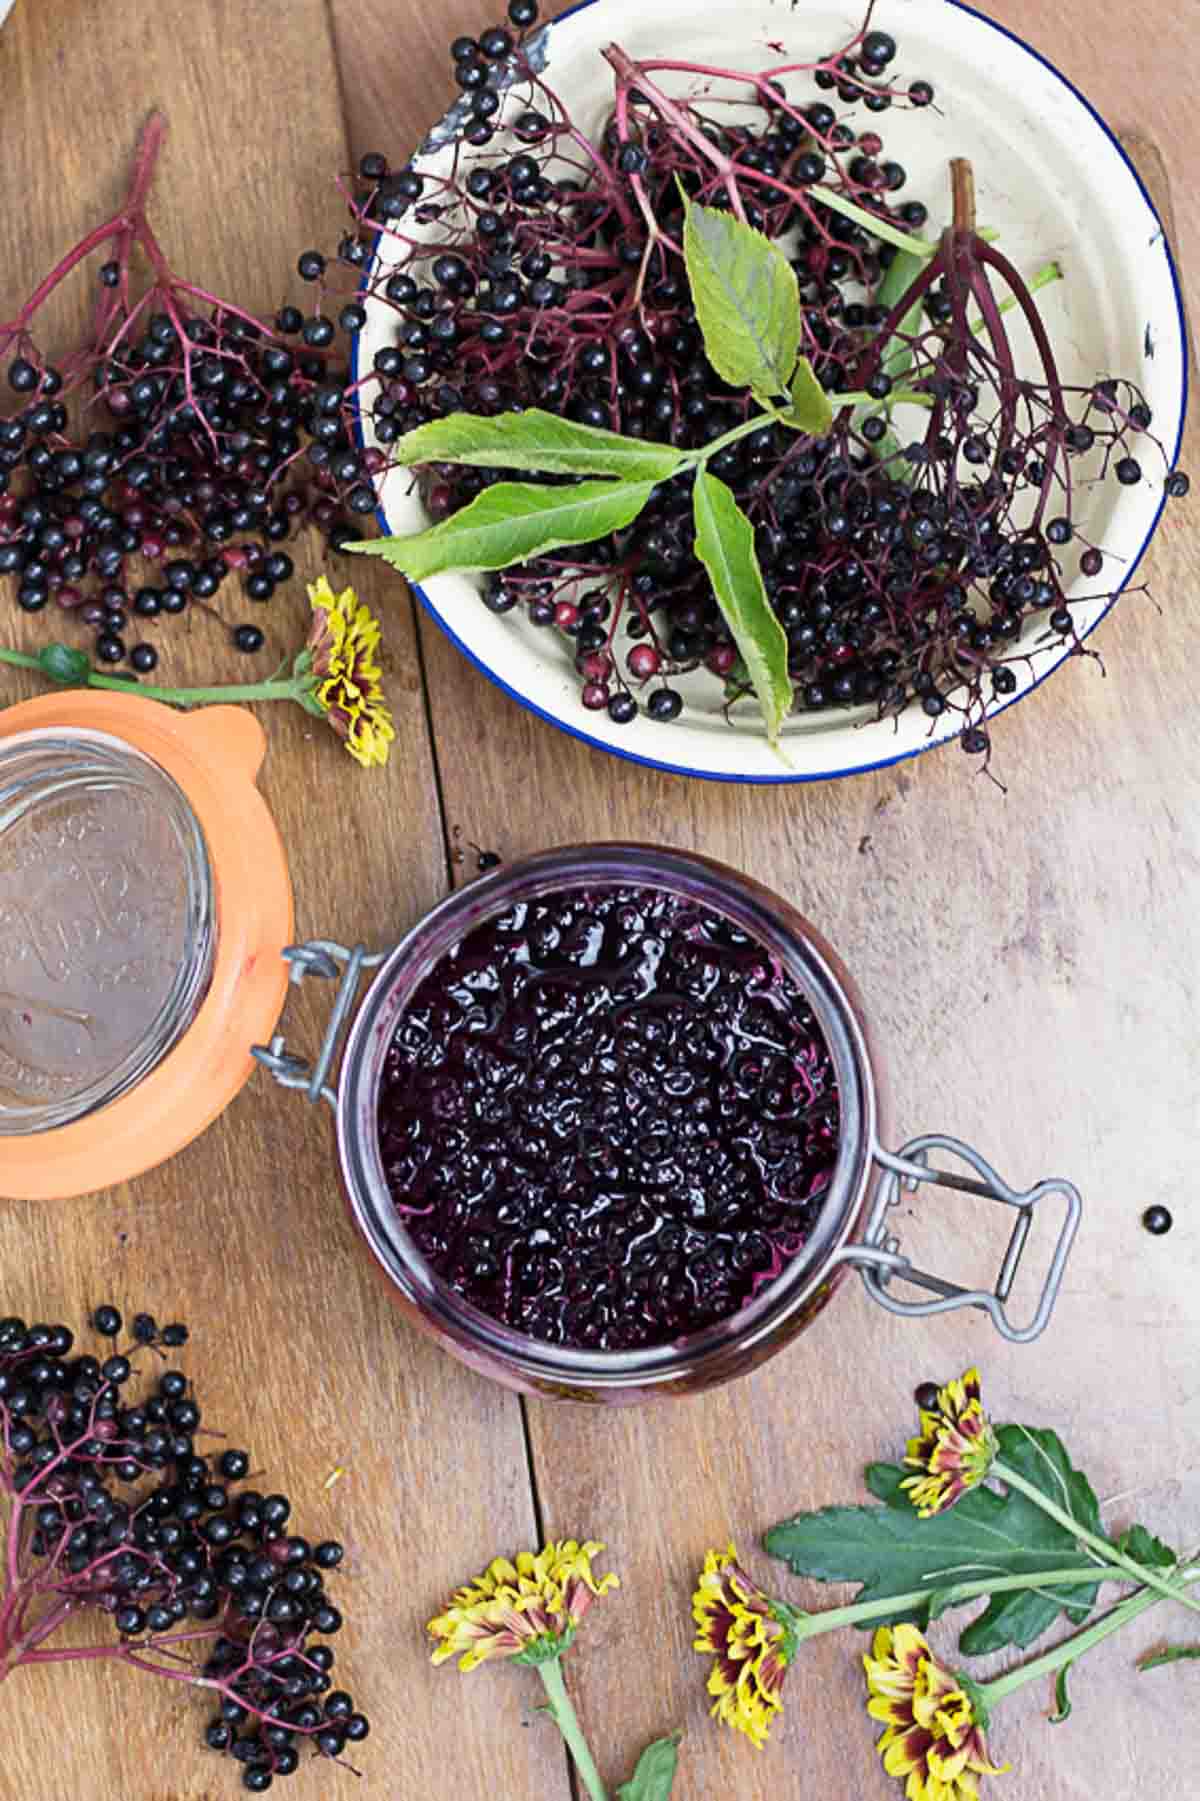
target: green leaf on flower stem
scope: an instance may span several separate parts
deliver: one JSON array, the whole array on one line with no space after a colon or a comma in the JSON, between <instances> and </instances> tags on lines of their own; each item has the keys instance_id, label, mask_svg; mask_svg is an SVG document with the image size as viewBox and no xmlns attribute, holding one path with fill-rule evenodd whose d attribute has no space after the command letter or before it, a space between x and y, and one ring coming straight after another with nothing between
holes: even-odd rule
<instances>
[{"instance_id":1,"label":"green leaf on flower stem","mask_svg":"<svg viewBox=\"0 0 1200 1801\"><path fill-rule=\"evenodd\" d=\"M808 357L801 357L791 385L791 403L783 417L785 423L806 434L819 437L827 435L833 424L834 410L829 397L817 378Z\"/></svg>"},{"instance_id":2,"label":"green leaf on flower stem","mask_svg":"<svg viewBox=\"0 0 1200 1801\"><path fill-rule=\"evenodd\" d=\"M599 481L559 486L503 482L486 489L465 508L427 530L407 537L391 537L346 545L344 549L382 557L409 578L417 581L445 571L469 572L502 569L567 545L589 543L629 526L646 505L656 484Z\"/></svg>"},{"instance_id":3,"label":"green leaf on flower stem","mask_svg":"<svg viewBox=\"0 0 1200 1801\"><path fill-rule=\"evenodd\" d=\"M694 486L695 554L708 571L719 607L731 631L756 694L771 744L777 744L781 725L794 700L788 669L787 636L768 600L754 546L754 526L739 507L731 490L705 468L699 469Z\"/></svg>"},{"instance_id":4,"label":"green leaf on flower stem","mask_svg":"<svg viewBox=\"0 0 1200 1801\"><path fill-rule=\"evenodd\" d=\"M923 1591L922 1604L898 1609L889 1619L926 1624L952 1604L953 1585L996 1577L1028 1576L1033 1582L1044 1572L1086 1561L1073 1535L1018 1492L997 1493L984 1485L971 1490L944 1513L922 1521L901 1485L908 1470L878 1463L866 1471L867 1488L885 1505L829 1508L780 1523L765 1536L766 1550L787 1562L796 1574L859 1585L858 1602L884 1601L891 1595ZM1060 1611L1076 1624L1082 1622L1096 1603L1100 1581L1085 1584L1011 1591L991 1597L984 1611L963 1630L958 1645L965 1655L980 1655L1012 1646L1024 1648L1052 1625ZM1095 1535L1104 1535L1098 1505L1087 1478L1075 1468L1054 1432L1007 1425L998 1430L1001 1459Z\"/></svg>"},{"instance_id":5,"label":"green leaf on flower stem","mask_svg":"<svg viewBox=\"0 0 1200 1801\"><path fill-rule=\"evenodd\" d=\"M617 1801L669 1801L678 1763L678 1748L683 1734L676 1732L649 1745L641 1755L632 1778L617 1789Z\"/></svg>"},{"instance_id":6,"label":"green leaf on flower stem","mask_svg":"<svg viewBox=\"0 0 1200 1801\"><path fill-rule=\"evenodd\" d=\"M1073 1708L1068 1692L1068 1674L1072 1666L1069 1662L1060 1668L1056 1676L1055 1691L1056 1713L1049 1718L1049 1723L1054 1724L1064 1723L1071 1715Z\"/></svg>"},{"instance_id":7,"label":"green leaf on flower stem","mask_svg":"<svg viewBox=\"0 0 1200 1801\"><path fill-rule=\"evenodd\" d=\"M797 277L784 253L762 233L722 211L695 204L685 196L684 252L691 293L708 360L720 376L731 385L751 389L759 398L787 395L798 354L803 327Z\"/></svg>"},{"instance_id":8,"label":"green leaf on flower stem","mask_svg":"<svg viewBox=\"0 0 1200 1801\"><path fill-rule=\"evenodd\" d=\"M91 668L90 658L83 651L56 642L44 647L38 654L38 666L41 672L53 680L64 685L70 685L86 681Z\"/></svg>"},{"instance_id":9,"label":"green leaf on flower stem","mask_svg":"<svg viewBox=\"0 0 1200 1801\"><path fill-rule=\"evenodd\" d=\"M1116 1542L1118 1549L1147 1567L1159 1570L1173 1568L1178 1561L1178 1554L1138 1523L1123 1532Z\"/></svg>"},{"instance_id":10,"label":"green leaf on flower stem","mask_svg":"<svg viewBox=\"0 0 1200 1801\"><path fill-rule=\"evenodd\" d=\"M1200 1644L1168 1646L1161 1651L1144 1656L1138 1660L1137 1668L1142 1672L1178 1661L1200 1659Z\"/></svg>"},{"instance_id":11,"label":"green leaf on flower stem","mask_svg":"<svg viewBox=\"0 0 1200 1801\"><path fill-rule=\"evenodd\" d=\"M535 407L524 412L485 417L459 412L417 427L390 447L390 457L405 468L432 462L583 476L613 476L635 481L670 479L686 461L687 453L670 445L626 437L618 433L576 423Z\"/></svg>"}]
</instances>

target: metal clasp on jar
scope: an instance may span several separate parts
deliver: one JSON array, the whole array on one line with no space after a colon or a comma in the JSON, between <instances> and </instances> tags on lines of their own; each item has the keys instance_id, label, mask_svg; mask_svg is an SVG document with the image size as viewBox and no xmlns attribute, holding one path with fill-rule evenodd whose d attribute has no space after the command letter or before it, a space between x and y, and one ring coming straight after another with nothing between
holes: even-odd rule
<instances>
[{"instance_id":1,"label":"metal clasp on jar","mask_svg":"<svg viewBox=\"0 0 1200 1801\"><path fill-rule=\"evenodd\" d=\"M892 1313L922 1318L968 1306L986 1311L1002 1337L1021 1344L1037 1337L1047 1324L1061 1285L1065 1264L1080 1221L1081 1197L1073 1184L1061 1178L1044 1179L1025 1191L1014 1190L978 1152L957 1138L932 1133L909 1140L896 1155L874 1145L872 1155L882 1170L867 1225L861 1240L842 1247L831 1260L858 1266L870 1297ZM915 1267L901 1249L899 1237L889 1230L889 1212L900 1203L903 1192L914 1192L922 1182L975 1195L1014 1209L1016 1217L994 1286L991 1290L969 1289ZM1034 1314L1027 1324L1018 1327L1009 1316L1007 1304L1039 1205L1052 1193L1064 1197L1066 1210ZM958 1158L978 1172L975 1178L928 1164L928 1152L942 1152ZM939 1298L928 1300L904 1299L890 1291L893 1281L906 1282Z\"/></svg>"},{"instance_id":2,"label":"metal clasp on jar","mask_svg":"<svg viewBox=\"0 0 1200 1801\"><path fill-rule=\"evenodd\" d=\"M284 1035L278 1031L267 1046L253 1045L251 1054L282 1086L303 1091L311 1103L323 1098L336 1112L338 1091L327 1080L352 1008L362 972L383 963L386 952L368 953L362 945L350 948L331 940L314 940L285 948L282 955L289 965L289 982L296 987L312 974L330 980L341 976L328 1025L315 1062L287 1051Z\"/></svg>"}]
</instances>

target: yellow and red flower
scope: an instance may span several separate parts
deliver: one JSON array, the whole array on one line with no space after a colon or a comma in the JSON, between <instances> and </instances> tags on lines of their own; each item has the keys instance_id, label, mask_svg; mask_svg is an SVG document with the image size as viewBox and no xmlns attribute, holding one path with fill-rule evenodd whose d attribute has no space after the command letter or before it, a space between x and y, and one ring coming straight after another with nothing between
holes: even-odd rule
<instances>
[{"instance_id":1,"label":"yellow and red flower","mask_svg":"<svg viewBox=\"0 0 1200 1801\"><path fill-rule=\"evenodd\" d=\"M714 1699L711 1715L750 1738L757 1748L763 1748L775 1717L782 1709L780 1693L785 1672L796 1651L796 1632L768 1596L761 1591L739 1564L733 1543L723 1552L709 1550L693 1599L693 1616L699 1629L693 1648L714 1658L706 1687Z\"/></svg>"},{"instance_id":2,"label":"yellow and red flower","mask_svg":"<svg viewBox=\"0 0 1200 1801\"><path fill-rule=\"evenodd\" d=\"M520 1552L514 1562L502 1557L494 1559L483 1574L455 1592L447 1608L428 1623L428 1630L438 1642L431 1656L435 1665L458 1655L460 1671L470 1671L491 1658L519 1658L532 1663L559 1656L571 1642L579 1622L597 1597L620 1585L614 1573L597 1578L590 1561L605 1548L600 1542L550 1541L540 1552Z\"/></svg>"},{"instance_id":3,"label":"yellow and red flower","mask_svg":"<svg viewBox=\"0 0 1200 1801\"><path fill-rule=\"evenodd\" d=\"M990 1764L983 1727L961 1678L938 1663L921 1632L912 1624L878 1628L873 1643L873 1655L863 1656L869 1694L868 1713L887 1727L877 1743L886 1773L904 1782L907 1801L978 1801L977 1775L999 1774L1009 1767Z\"/></svg>"},{"instance_id":4,"label":"yellow and red flower","mask_svg":"<svg viewBox=\"0 0 1200 1801\"><path fill-rule=\"evenodd\" d=\"M996 1434L982 1407L978 1369L973 1367L938 1391L936 1407L919 1412L920 1435L909 1440L904 1465L922 1473L905 1479L900 1486L908 1492L921 1518L933 1517L952 1506L966 1492L985 1480L999 1452Z\"/></svg>"},{"instance_id":5,"label":"yellow and red flower","mask_svg":"<svg viewBox=\"0 0 1200 1801\"><path fill-rule=\"evenodd\" d=\"M381 672L376 659L381 637L379 624L365 604L359 602L353 587L335 595L324 575L307 588L313 616L304 656L312 678L311 699L343 742L351 755L363 766L386 764L389 745L395 736L394 725L382 691Z\"/></svg>"}]
</instances>

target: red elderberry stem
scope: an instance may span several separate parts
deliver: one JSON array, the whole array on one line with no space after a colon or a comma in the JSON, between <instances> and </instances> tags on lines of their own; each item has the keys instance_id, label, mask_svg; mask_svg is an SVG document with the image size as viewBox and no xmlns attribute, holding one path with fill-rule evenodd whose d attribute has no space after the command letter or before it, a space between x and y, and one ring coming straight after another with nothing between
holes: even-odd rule
<instances>
[{"instance_id":1,"label":"red elderberry stem","mask_svg":"<svg viewBox=\"0 0 1200 1801\"><path fill-rule=\"evenodd\" d=\"M119 212L87 234L39 284L14 321L0 328L0 354L6 351L13 338L22 332L47 298L75 268L102 244L115 237L133 237L142 215L160 149L167 130L165 117L156 111L148 119L140 138L131 185L124 204Z\"/></svg>"}]
</instances>

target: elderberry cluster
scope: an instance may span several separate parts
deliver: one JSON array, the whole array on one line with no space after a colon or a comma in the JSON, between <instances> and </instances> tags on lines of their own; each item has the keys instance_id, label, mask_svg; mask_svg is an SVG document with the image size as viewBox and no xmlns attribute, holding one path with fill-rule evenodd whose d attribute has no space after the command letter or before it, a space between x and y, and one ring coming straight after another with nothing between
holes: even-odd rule
<instances>
[{"instance_id":1,"label":"elderberry cluster","mask_svg":"<svg viewBox=\"0 0 1200 1801\"><path fill-rule=\"evenodd\" d=\"M97 661L150 672L160 653L148 637L130 646L129 637L192 610L214 614L242 652L261 650L265 633L252 621L230 622L214 598L231 577L252 602L265 602L293 573L293 558L283 546L307 522L334 548L361 532L361 519L374 508L372 478L379 453L361 454L353 437L353 392L339 337L361 326L363 309L351 301L326 315L323 286L312 313L287 304L268 324L182 280L167 267L145 217L146 194L165 128L155 117L144 135L127 206L66 256L15 318L0 325L0 389L12 402L0 405L0 574L15 578L17 602L32 614L52 603L94 631ZM98 265L93 326L82 342L51 361L36 336L40 306L77 265L116 252ZM136 292L129 265L135 244L148 254L155 277L146 292ZM299 259L302 280L319 280L325 259L310 251Z\"/></svg>"},{"instance_id":2,"label":"elderberry cluster","mask_svg":"<svg viewBox=\"0 0 1200 1801\"><path fill-rule=\"evenodd\" d=\"M451 412L497 415L538 405L581 423L697 449L748 419L758 404L718 376L706 358L681 256L683 192L710 207L731 207L786 249L800 285L807 354L830 397L866 390L877 410L842 408L828 437L809 441L770 421L711 460L752 521L767 594L785 630L797 709L867 706L891 715L915 703L933 720L951 708L960 715L965 749L987 750L986 705L1017 687L1013 663L1038 641L1078 646L1067 589L1105 569L1104 552L1082 536L1073 514L1080 487L1109 474L1126 485L1143 479L1135 441L1151 427L1150 411L1131 384L1107 378L1089 389L1066 389L1046 344L1042 380L1017 382L1005 373L1006 343L975 329L981 284L1000 275L1027 314L1034 304L1020 275L969 230L978 253L969 283L942 251L929 262L916 293L918 328L884 286L898 250L870 228L873 219L916 233L930 217L872 123L787 93L781 81L711 70L703 98L675 104L728 167L724 177L657 100L644 71L617 64L617 105L589 159L581 155L565 110L507 29L500 27L451 46L455 75L469 102L461 133L473 149L445 176L365 158L356 205L360 252L376 229L399 244L372 292L397 312L394 342L379 350L360 390L379 445ZM570 639L585 706L626 724L644 710L664 722L683 712L680 676L707 671L733 700L747 690L745 671L694 548L690 474L663 484L630 529L490 576L482 601ZM890 34L871 29L809 67L816 88L870 114L934 103L931 83L892 75L899 49ZM420 471L429 514L440 521L515 472L434 464ZM758 117L738 124L717 103L723 79ZM916 393L927 408L914 429L891 396ZM861 209L867 222L847 219L821 198L831 188ZM1187 491L1179 471L1167 478L1168 495Z\"/></svg>"},{"instance_id":3,"label":"elderberry cluster","mask_svg":"<svg viewBox=\"0 0 1200 1801\"><path fill-rule=\"evenodd\" d=\"M202 1416L189 1379L178 1369L144 1367L187 1341L187 1328L138 1313L130 1320L127 1344L100 1357L74 1353L75 1337L68 1327L0 1319L0 1489L9 1496L10 1579L0 1609L0 1662L53 1662L53 1632L67 1618L90 1608L109 1621L117 1636L88 1654L115 1657L146 1670L194 1680L222 1697L205 1741L241 1765L243 1787L258 1794L297 1768L305 1745L335 1761L370 1729L348 1693L332 1689L333 1651L309 1638L338 1632L343 1618L326 1594L325 1579L343 1560L343 1547L333 1539L315 1543L289 1532L291 1505L285 1496L240 1486L252 1473L249 1453L233 1447L207 1454L197 1451ZM92 1315L94 1331L113 1342L123 1334L122 1315L107 1303ZM138 1398L130 1392L137 1376L147 1377Z\"/></svg>"}]
</instances>

